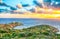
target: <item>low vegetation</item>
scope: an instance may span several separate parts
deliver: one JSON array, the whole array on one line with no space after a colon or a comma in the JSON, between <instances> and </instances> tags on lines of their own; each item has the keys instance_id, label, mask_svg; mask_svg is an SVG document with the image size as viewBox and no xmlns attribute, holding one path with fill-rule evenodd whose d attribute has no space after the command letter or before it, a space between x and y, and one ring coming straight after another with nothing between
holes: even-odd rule
<instances>
[{"instance_id":1,"label":"low vegetation","mask_svg":"<svg viewBox=\"0 0 60 39\"><path fill-rule=\"evenodd\" d=\"M59 35L60 37L60 35L56 34L56 32L60 31L56 28L48 25L36 25L35 27L31 27L26 29L16 30L18 29L14 29L12 28L16 26L20 25L18 26L22 25L22 23L14 22L15 23L4 24L0 24L0 39L60 39ZM11 27L12 24L13 27Z\"/></svg>"}]
</instances>

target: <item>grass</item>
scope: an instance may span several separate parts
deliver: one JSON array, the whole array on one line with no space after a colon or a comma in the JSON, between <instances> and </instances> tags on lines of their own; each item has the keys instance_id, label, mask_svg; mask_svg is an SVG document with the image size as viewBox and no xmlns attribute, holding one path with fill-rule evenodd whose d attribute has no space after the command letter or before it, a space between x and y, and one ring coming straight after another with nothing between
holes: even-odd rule
<instances>
[{"instance_id":1,"label":"grass","mask_svg":"<svg viewBox=\"0 0 60 39\"><path fill-rule=\"evenodd\" d=\"M5 31L3 27L0 27L0 39L60 39L60 35L55 33L58 32L58 29L54 27L47 25L36 25L35 27L32 27L25 29L18 30L16 29L11 28L13 29L7 28ZM8 29L8 33L7 31Z\"/></svg>"}]
</instances>

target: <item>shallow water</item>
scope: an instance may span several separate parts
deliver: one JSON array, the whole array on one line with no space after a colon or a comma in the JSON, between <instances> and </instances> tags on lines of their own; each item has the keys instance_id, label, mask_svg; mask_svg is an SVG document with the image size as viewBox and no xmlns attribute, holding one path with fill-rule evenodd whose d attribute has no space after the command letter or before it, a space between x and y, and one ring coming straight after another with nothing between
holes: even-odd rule
<instances>
[{"instance_id":1,"label":"shallow water","mask_svg":"<svg viewBox=\"0 0 60 39\"><path fill-rule=\"evenodd\" d=\"M18 26L13 29L21 29L31 27L35 25L39 25L43 24L52 25L54 27L58 28L60 31L60 21L56 20L46 19L37 19L25 18L0 18L0 24L4 24L8 23L6 24L13 22L20 22L24 24L23 26Z\"/></svg>"}]
</instances>

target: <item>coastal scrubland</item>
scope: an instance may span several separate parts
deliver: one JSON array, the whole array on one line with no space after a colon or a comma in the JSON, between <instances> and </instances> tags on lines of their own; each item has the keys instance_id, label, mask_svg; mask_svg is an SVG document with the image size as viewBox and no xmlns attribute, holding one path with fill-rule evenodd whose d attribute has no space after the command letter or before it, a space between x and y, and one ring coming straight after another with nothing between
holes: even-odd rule
<instances>
[{"instance_id":1,"label":"coastal scrubland","mask_svg":"<svg viewBox=\"0 0 60 39\"><path fill-rule=\"evenodd\" d=\"M60 39L60 34L56 34L59 30L56 28L52 26L48 25L36 25L36 26L24 29L12 29L17 26L24 25L22 23L14 22L7 24L0 24L0 39Z\"/></svg>"}]
</instances>

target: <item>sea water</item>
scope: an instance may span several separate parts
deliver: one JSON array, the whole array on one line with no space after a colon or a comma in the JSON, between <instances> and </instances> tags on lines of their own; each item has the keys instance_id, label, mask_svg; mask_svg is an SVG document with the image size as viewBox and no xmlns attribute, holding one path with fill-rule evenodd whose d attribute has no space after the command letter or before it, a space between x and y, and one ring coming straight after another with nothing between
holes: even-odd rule
<instances>
[{"instance_id":1,"label":"sea water","mask_svg":"<svg viewBox=\"0 0 60 39\"><path fill-rule=\"evenodd\" d=\"M41 19L29 18L0 18L0 24L7 24L13 22L19 22L23 24L22 26L18 26L13 29L22 29L32 27L38 25L42 25L42 24L46 25L50 25L59 29L60 31L60 20L52 19Z\"/></svg>"}]
</instances>

